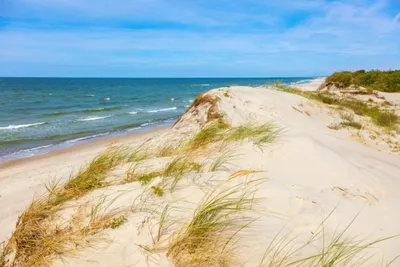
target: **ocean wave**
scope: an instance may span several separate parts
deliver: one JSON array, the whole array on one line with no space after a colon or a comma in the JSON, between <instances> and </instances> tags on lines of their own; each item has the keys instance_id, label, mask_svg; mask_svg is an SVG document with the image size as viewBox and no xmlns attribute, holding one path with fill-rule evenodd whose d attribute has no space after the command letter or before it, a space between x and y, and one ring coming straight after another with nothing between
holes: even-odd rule
<instances>
[{"instance_id":1,"label":"ocean wave","mask_svg":"<svg viewBox=\"0 0 400 267\"><path fill-rule=\"evenodd\" d=\"M130 132L135 131L142 129L142 127L133 127L135 128L131 128L126 131Z\"/></svg>"},{"instance_id":2,"label":"ocean wave","mask_svg":"<svg viewBox=\"0 0 400 267\"><path fill-rule=\"evenodd\" d=\"M198 86L202 87L209 86L211 85L206 83L204 84L192 84L190 85L191 87Z\"/></svg>"},{"instance_id":3,"label":"ocean wave","mask_svg":"<svg viewBox=\"0 0 400 267\"><path fill-rule=\"evenodd\" d=\"M92 116L94 117L90 117L82 118L75 121L83 122L86 121L91 121L100 120L111 117L112 116Z\"/></svg>"},{"instance_id":4,"label":"ocean wave","mask_svg":"<svg viewBox=\"0 0 400 267\"><path fill-rule=\"evenodd\" d=\"M92 94L89 94L85 95L85 97L92 97L96 96Z\"/></svg>"},{"instance_id":5,"label":"ocean wave","mask_svg":"<svg viewBox=\"0 0 400 267\"><path fill-rule=\"evenodd\" d=\"M72 111L65 111L50 113L44 114L40 116L42 117L54 117L66 115L75 114L84 114L99 113L109 111L113 111L123 109L123 107L107 107L103 108L100 108L88 109Z\"/></svg>"},{"instance_id":6,"label":"ocean wave","mask_svg":"<svg viewBox=\"0 0 400 267\"><path fill-rule=\"evenodd\" d=\"M70 140L65 141L65 143L69 144L74 143L81 141L82 141L95 138L100 137L106 136L110 134L109 132L105 132L107 133L103 133L92 135L87 136L83 137Z\"/></svg>"},{"instance_id":7,"label":"ocean wave","mask_svg":"<svg viewBox=\"0 0 400 267\"><path fill-rule=\"evenodd\" d=\"M313 80L311 79L306 79L302 80L295 82L290 83L291 85L295 85L304 84L309 82Z\"/></svg>"},{"instance_id":8,"label":"ocean wave","mask_svg":"<svg viewBox=\"0 0 400 267\"><path fill-rule=\"evenodd\" d=\"M112 99L109 97L107 97L102 99L105 101L110 101Z\"/></svg>"},{"instance_id":9,"label":"ocean wave","mask_svg":"<svg viewBox=\"0 0 400 267\"><path fill-rule=\"evenodd\" d=\"M53 146L53 144L48 144L50 145L45 145L41 146L28 149L24 149L17 152L30 152L46 148Z\"/></svg>"},{"instance_id":10,"label":"ocean wave","mask_svg":"<svg viewBox=\"0 0 400 267\"><path fill-rule=\"evenodd\" d=\"M4 127L0 127L0 130L10 130L22 128L32 127L36 126L43 125L47 124L47 122L38 122L40 123L27 124L15 125L11 125Z\"/></svg>"},{"instance_id":11,"label":"ocean wave","mask_svg":"<svg viewBox=\"0 0 400 267\"><path fill-rule=\"evenodd\" d=\"M133 115L135 115L139 112L131 111L133 112L128 112L128 114Z\"/></svg>"},{"instance_id":12,"label":"ocean wave","mask_svg":"<svg viewBox=\"0 0 400 267\"><path fill-rule=\"evenodd\" d=\"M146 111L149 113L154 113L166 111L176 110L178 108L176 107L172 107L170 108L166 108L162 109L152 110Z\"/></svg>"},{"instance_id":13,"label":"ocean wave","mask_svg":"<svg viewBox=\"0 0 400 267\"><path fill-rule=\"evenodd\" d=\"M142 124L141 123L141 127L143 127L155 124L158 122L147 122Z\"/></svg>"}]
</instances>

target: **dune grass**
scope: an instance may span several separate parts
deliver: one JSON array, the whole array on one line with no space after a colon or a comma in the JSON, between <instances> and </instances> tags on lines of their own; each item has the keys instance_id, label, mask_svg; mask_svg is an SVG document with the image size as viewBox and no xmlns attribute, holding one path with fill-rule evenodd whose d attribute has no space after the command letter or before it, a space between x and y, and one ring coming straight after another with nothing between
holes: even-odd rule
<instances>
[{"instance_id":1,"label":"dune grass","mask_svg":"<svg viewBox=\"0 0 400 267\"><path fill-rule=\"evenodd\" d=\"M235 158L237 156L231 151L226 151L214 159L211 163L209 167L209 171L211 172L220 171L227 171L228 169L229 162Z\"/></svg>"},{"instance_id":2,"label":"dune grass","mask_svg":"<svg viewBox=\"0 0 400 267\"><path fill-rule=\"evenodd\" d=\"M165 187L169 183L169 189L172 193L176 187L176 186L186 173L194 171L195 172L201 172L203 168L203 164L198 163L191 160L189 154L183 154L185 155L175 157L171 162L166 165L162 173L162 180L161 184Z\"/></svg>"},{"instance_id":3,"label":"dune grass","mask_svg":"<svg viewBox=\"0 0 400 267\"><path fill-rule=\"evenodd\" d=\"M271 242L264 255L259 266L262 267L287 267L291 266L300 267L318 266L327 267L333 267L352 266L357 267L366 266L371 266L371 257L375 254L368 254L369 250L373 248L375 245L396 237L398 236L393 236L381 238L371 241L346 236L350 226L355 222L356 216L342 231L335 231L331 237L327 236L325 223L332 214L333 210L312 233L309 239L303 245L295 247L295 238L289 238L289 235L285 235L278 240L279 232ZM307 252L308 256L299 256L305 254L304 250L312 247L319 249L314 253ZM390 266L397 258L386 264L381 266Z\"/></svg>"},{"instance_id":4,"label":"dune grass","mask_svg":"<svg viewBox=\"0 0 400 267\"><path fill-rule=\"evenodd\" d=\"M179 147L180 146L176 147L172 145L166 145L162 147L161 147L157 154L158 157L166 157L176 155L179 151Z\"/></svg>"},{"instance_id":5,"label":"dune grass","mask_svg":"<svg viewBox=\"0 0 400 267\"><path fill-rule=\"evenodd\" d=\"M255 189L251 184L257 181L252 181L225 188L219 186L205 196L195 211L189 224L175 234L169 245L167 255L176 266L224 266L233 261L234 256L232 251L234 239L237 233L248 225L250 220L243 214L251 210L255 201L254 194Z\"/></svg>"},{"instance_id":6,"label":"dune grass","mask_svg":"<svg viewBox=\"0 0 400 267\"><path fill-rule=\"evenodd\" d=\"M226 130L230 128L230 125L223 121L223 120L219 120L215 122L213 122L205 126L188 142L187 147L188 150L191 151L201 148L203 148L208 145L208 144L213 143L220 141L224 138L223 134Z\"/></svg>"},{"instance_id":7,"label":"dune grass","mask_svg":"<svg viewBox=\"0 0 400 267\"><path fill-rule=\"evenodd\" d=\"M326 92L322 92L302 91L297 89L284 86L278 84L275 88L282 91L286 92L300 95L307 98L316 100L325 104L332 105L337 107L344 108L351 110L357 115L369 117L373 123L377 126L382 127L388 130L394 130L398 131L400 121L400 117L390 110L385 109L381 109L379 105L375 105L371 102L363 101L353 98L349 97L345 98L334 95ZM352 127L359 127L359 125L352 124L354 125L345 125Z\"/></svg>"},{"instance_id":8,"label":"dune grass","mask_svg":"<svg viewBox=\"0 0 400 267\"><path fill-rule=\"evenodd\" d=\"M142 172L138 171L139 163L136 163L128 170L126 179L123 180L122 183L126 183L139 182L143 186L148 185L153 179L157 177L161 177L161 182L157 185L151 187L156 195L162 196L165 188L168 184L170 191L173 191L178 183L183 177L186 174L190 172L194 172L198 173L202 171L204 167L204 164L195 162L191 158L191 153L178 156L174 158L163 167L163 169L155 171Z\"/></svg>"},{"instance_id":9,"label":"dune grass","mask_svg":"<svg viewBox=\"0 0 400 267\"><path fill-rule=\"evenodd\" d=\"M51 220L56 213L61 209L63 204L72 199L78 198L91 191L101 187L105 186L104 182L108 171L126 159L126 154L118 148L114 147L110 147L102 154L94 159L86 168L82 168L76 175L72 177L63 185L57 183L47 186L48 193L34 200L31 204L18 219L15 230L5 247L0 263L6 264L5 255L15 255L12 266L38 266L44 261L46 257L52 254L59 254L66 250L64 244L74 242L73 237L77 234L71 234L71 230L57 225L55 230L51 225Z\"/></svg>"},{"instance_id":10,"label":"dune grass","mask_svg":"<svg viewBox=\"0 0 400 267\"><path fill-rule=\"evenodd\" d=\"M264 172L266 171L258 170L241 170L234 172L230 177L230 179L233 179L238 177L247 176L251 174L260 173Z\"/></svg>"},{"instance_id":11,"label":"dune grass","mask_svg":"<svg viewBox=\"0 0 400 267\"><path fill-rule=\"evenodd\" d=\"M358 122L355 121L354 116L353 114L349 113L343 113L345 114L341 114L341 118L345 120L340 123L340 126L347 127L351 127L359 130L360 129L362 128L362 124Z\"/></svg>"},{"instance_id":12,"label":"dune grass","mask_svg":"<svg viewBox=\"0 0 400 267\"><path fill-rule=\"evenodd\" d=\"M205 126L188 142L187 147L187 151L192 151L197 149L206 147L207 145L221 141L225 142L236 141L241 141L248 139L252 141L255 145L261 148L266 144L268 144L276 140L279 135L280 131L276 125L270 122L262 124L250 123L243 125L238 127L232 128L226 123L222 121L218 121Z\"/></svg>"},{"instance_id":13,"label":"dune grass","mask_svg":"<svg viewBox=\"0 0 400 267\"><path fill-rule=\"evenodd\" d=\"M264 146L273 142L277 139L281 132L281 130L274 123L269 122L262 124L250 123L231 129L227 134L225 138L226 141L238 141L249 140L253 142L255 146L256 146L262 150Z\"/></svg>"}]
</instances>

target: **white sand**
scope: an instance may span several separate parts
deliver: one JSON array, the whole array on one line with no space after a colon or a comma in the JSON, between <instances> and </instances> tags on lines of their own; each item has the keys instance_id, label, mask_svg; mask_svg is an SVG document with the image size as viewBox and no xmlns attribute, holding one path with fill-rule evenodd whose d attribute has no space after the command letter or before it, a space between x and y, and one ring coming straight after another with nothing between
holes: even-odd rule
<instances>
[{"instance_id":1,"label":"white sand","mask_svg":"<svg viewBox=\"0 0 400 267\"><path fill-rule=\"evenodd\" d=\"M151 209L160 212L168 202L173 209L172 215L177 223L163 237L164 242L152 254L141 247L152 244L151 235L157 232L157 216L148 212L132 212L131 207L137 207L139 195L144 191L138 183L118 185L95 191L74 203L80 205L104 195L120 196L110 208L128 209L128 222L115 230L107 230L92 248L88 248L54 261L55 266L85 267L104 266L170 266L165 254L170 236L176 228L189 221L197 204L205 193L207 186L211 188L238 170L259 170L264 172L253 174L253 178L268 178L258 187L257 196L262 198L257 213L258 220L242 233L237 252L237 265L258 266L267 247L276 234L282 230L282 234L289 233L290 237L297 237L295 243L302 244L330 212L335 209L325 226L327 238L337 229L342 229L358 214L347 235L371 239L400 234L400 214L397 209L400 202L400 160L399 156L356 142L344 131L334 131L327 127L332 121L329 111L321 105L311 103L300 96L264 88L232 87L211 90L211 93L220 97L219 107L225 115L224 119L236 126L252 121L257 122L273 121L283 130L279 139L261 151L248 141L233 146L236 156L226 170L212 173L204 172L193 182L191 173L180 181L175 191L166 193L163 197L152 196L147 203ZM79 158L75 155L49 158L1 170L1 238L8 237L17 215L29 202L34 192L40 189L40 184L51 177L69 173L71 167L93 156L100 149L90 149ZM195 115L186 115L178 125L154 140L155 144L169 144L194 134L205 115L201 111ZM386 260L398 256L400 243L398 238L374 246L372 262L377 262L384 256ZM148 170L160 168L172 158L150 160L146 165ZM110 175L110 180L118 180L129 166L121 166ZM216 149L209 151L203 158L207 161L219 155ZM316 247L312 245L303 252L315 251ZM73 213L73 209L65 212L64 216ZM308 113L297 111L300 106ZM239 178L233 183L239 183L244 178ZM229 97L223 95L228 89ZM317 87L315 82L312 87Z\"/></svg>"},{"instance_id":2,"label":"white sand","mask_svg":"<svg viewBox=\"0 0 400 267\"><path fill-rule=\"evenodd\" d=\"M324 82L326 78L324 77L320 78L319 78L312 80L309 82L303 84L299 84L293 85L290 87L296 88L303 91L314 91L318 90L322 83L324 83Z\"/></svg>"},{"instance_id":3,"label":"white sand","mask_svg":"<svg viewBox=\"0 0 400 267\"><path fill-rule=\"evenodd\" d=\"M77 170L87 162L104 150L106 146L112 142L119 142L122 144L129 144L133 142L142 142L146 139L166 131L166 127L148 132L131 133L127 135L115 138L104 138L86 144L74 146L66 149L56 150L47 154L23 159L5 162L0 164L0 228L0 244L10 237L18 217L31 202L34 197L40 195L46 191L45 185L58 180L62 182L69 178L72 172Z\"/></svg>"}]
</instances>

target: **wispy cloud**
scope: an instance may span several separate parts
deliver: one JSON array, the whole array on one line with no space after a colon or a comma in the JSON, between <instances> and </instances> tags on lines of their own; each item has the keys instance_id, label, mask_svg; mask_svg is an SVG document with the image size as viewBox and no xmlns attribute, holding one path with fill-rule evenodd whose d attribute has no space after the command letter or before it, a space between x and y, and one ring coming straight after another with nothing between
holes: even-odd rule
<instances>
[{"instance_id":1,"label":"wispy cloud","mask_svg":"<svg viewBox=\"0 0 400 267\"><path fill-rule=\"evenodd\" d=\"M117 0L113 1L95 0L15 0L0 8L0 75L103 76L250 76L317 75L326 74L337 69L372 68L400 68L400 32L399 17L400 5L394 2L358 0L332 2L327 0L275 1L250 0L246 1L209 0L197 1L169 0Z\"/></svg>"}]
</instances>

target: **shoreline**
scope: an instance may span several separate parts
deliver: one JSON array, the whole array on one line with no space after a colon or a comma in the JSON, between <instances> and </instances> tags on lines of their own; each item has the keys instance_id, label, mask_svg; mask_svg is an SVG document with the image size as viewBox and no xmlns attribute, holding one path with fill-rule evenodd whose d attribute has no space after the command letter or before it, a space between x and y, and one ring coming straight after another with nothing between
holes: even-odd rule
<instances>
[{"instance_id":1,"label":"shoreline","mask_svg":"<svg viewBox=\"0 0 400 267\"><path fill-rule=\"evenodd\" d=\"M101 140L110 140L117 139L121 137L135 133L149 132L155 129L167 127L172 126L175 120L173 122L169 121L161 122L157 124L148 125L148 127L144 127L127 129L124 131L115 131L104 134L99 133L98 136L90 138L90 136L84 136L79 142L67 144L69 140L56 144L50 145L49 147L45 146L42 151L39 148L37 152L32 155L24 155L13 157L8 158L6 157L16 153L20 153L24 151L37 149L38 148L32 148L25 150L16 151L8 154L2 155L0 158L0 170L5 166L7 166L9 162L13 162L26 159L47 155L55 151L59 151L71 149L75 147L80 146ZM2 160L1 157L5 157L7 159Z\"/></svg>"},{"instance_id":2,"label":"shoreline","mask_svg":"<svg viewBox=\"0 0 400 267\"><path fill-rule=\"evenodd\" d=\"M36 161L45 160L53 157L71 153L75 153L80 151L94 149L100 147L104 148L109 144L114 142L129 143L129 141L136 141L133 140L149 134L162 132L170 128L173 124L154 127L140 131L126 132L120 135L112 136L106 136L92 139L82 143L74 144L70 146L66 147L53 149L45 153L36 155L13 159L5 160L7 161L0 162L0 171L10 167L15 167L22 164L28 164ZM0 178L1 181L1 175Z\"/></svg>"}]
</instances>

